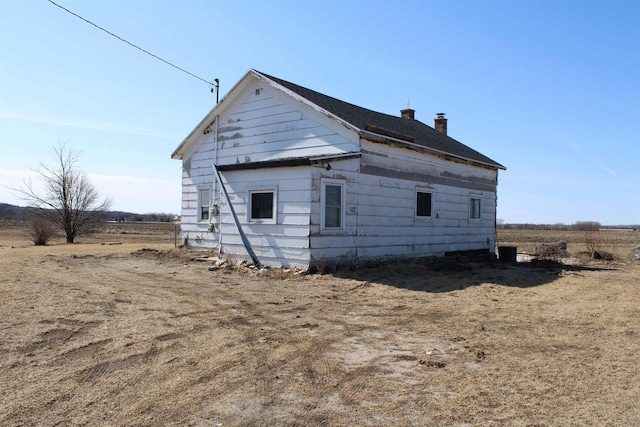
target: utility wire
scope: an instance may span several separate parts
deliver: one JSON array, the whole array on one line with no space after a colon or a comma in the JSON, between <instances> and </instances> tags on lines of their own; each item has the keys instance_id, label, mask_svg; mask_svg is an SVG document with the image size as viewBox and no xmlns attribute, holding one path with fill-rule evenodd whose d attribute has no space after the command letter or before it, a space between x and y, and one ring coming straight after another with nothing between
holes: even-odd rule
<instances>
[{"instance_id":1,"label":"utility wire","mask_svg":"<svg viewBox=\"0 0 640 427\"><path fill-rule=\"evenodd\" d=\"M51 3L59 8L76 17L114 37L127 44L153 57L154 58L163 62L170 66L175 68L189 75L210 85L214 84L176 65L154 54L119 36L96 24L88 20L68 9L58 4L51 0L47 0Z\"/></svg>"}]
</instances>

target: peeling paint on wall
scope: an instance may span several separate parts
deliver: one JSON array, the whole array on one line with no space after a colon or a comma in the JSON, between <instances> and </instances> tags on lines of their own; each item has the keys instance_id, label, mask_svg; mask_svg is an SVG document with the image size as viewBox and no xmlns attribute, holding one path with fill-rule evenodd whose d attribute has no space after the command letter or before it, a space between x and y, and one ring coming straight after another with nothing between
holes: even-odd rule
<instances>
[{"instance_id":1,"label":"peeling paint on wall","mask_svg":"<svg viewBox=\"0 0 640 427\"><path fill-rule=\"evenodd\" d=\"M221 135L218 137L218 141L222 141L236 139L242 138L243 136L241 133L237 132L236 133L230 136L227 136Z\"/></svg>"},{"instance_id":2,"label":"peeling paint on wall","mask_svg":"<svg viewBox=\"0 0 640 427\"><path fill-rule=\"evenodd\" d=\"M225 127L221 127L218 131L220 133L224 133L240 130L243 128L240 126L223 126Z\"/></svg>"}]
</instances>

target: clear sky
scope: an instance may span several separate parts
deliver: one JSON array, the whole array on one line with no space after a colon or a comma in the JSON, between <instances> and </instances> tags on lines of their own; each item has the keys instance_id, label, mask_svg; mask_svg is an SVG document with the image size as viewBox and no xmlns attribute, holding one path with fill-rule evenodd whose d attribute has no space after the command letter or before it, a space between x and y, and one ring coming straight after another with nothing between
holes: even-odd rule
<instances>
[{"instance_id":1,"label":"clear sky","mask_svg":"<svg viewBox=\"0 0 640 427\"><path fill-rule=\"evenodd\" d=\"M640 224L640 0L620 1L203 1L89 1L55 0L68 9L205 80L220 79L222 96L252 68L376 111L398 115L408 98L418 120L432 126L436 112L447 113L449 135L508 167L499 176L497 217L507 222L562 223L591 220L607 224ZM65 12L46 0L20 1L0 0L0 202L25 205L4 187L18 185L40 161L49 161L53 146L64 140L81 153L81 166L101 192L113 199L113 209L143 213L180 211L181 162L169 159L172 152L216 103L209 85L149 56Z\"/></svg>"}]
</instances>

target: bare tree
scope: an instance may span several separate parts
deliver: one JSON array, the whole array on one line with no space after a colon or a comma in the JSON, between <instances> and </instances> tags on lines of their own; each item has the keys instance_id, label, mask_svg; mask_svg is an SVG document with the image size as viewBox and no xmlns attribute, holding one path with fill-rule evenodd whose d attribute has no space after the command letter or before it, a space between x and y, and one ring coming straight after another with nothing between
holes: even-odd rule
<instances>
[{"instance_id":1,"label":"bare tree","mask_svg":"<svg viewBox=\"0 0 640 427\"><path fill-rule=\"evenodd\" d=\"M76 236L90 224L103 218L112 203L109 199L100 199L98 191L83 173L77 169L79 155L63 143L59 143L54 149L55 165L51 167L40 163L35 170L42 185L41 189L34 186L31 180L25 181L22 187L14 190L33 207L37 208L37 214L50 222L65 233L67 243L73 243Z\"/></svg>"}]
</instances>

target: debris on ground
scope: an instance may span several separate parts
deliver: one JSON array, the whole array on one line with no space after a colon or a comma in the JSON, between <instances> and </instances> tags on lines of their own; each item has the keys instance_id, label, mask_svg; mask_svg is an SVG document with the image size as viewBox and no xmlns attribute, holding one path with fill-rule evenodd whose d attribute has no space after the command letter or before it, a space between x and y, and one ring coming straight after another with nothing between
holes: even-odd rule
<instances>
[{"instance_id":1,"label":"debris on ground","mask_svg":"<svg viewBox=\"0 0 640 427\"><path fill-rule=\"evenodd\" d=\"M572 255L567 251L567 241L560 241L554 244L540 243L536 244L533 249L533 254L537 259L542 260L551 260L558 261L564 258L568 258Z\"/></svg>"}]
</instances>

